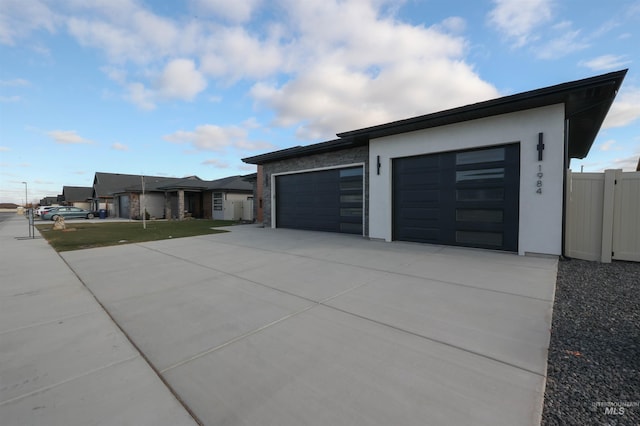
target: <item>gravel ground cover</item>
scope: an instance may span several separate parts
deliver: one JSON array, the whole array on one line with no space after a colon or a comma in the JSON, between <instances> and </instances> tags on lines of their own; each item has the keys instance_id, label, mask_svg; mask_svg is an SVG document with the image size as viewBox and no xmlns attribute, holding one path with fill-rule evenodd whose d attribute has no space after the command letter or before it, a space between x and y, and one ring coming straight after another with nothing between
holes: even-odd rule
<instances>
[{"instance_id":1,"label":"gravel ground cover","mask_svg":"<svg viewBox=\"0 0 640 426\"><path fill-rule=\"evenodd\" d=\"M547 377L542 425L640 425L640 263L614 261L609 264L576 260L563 260L559 262L548 362Z\"/></svg>"}]
</instances>

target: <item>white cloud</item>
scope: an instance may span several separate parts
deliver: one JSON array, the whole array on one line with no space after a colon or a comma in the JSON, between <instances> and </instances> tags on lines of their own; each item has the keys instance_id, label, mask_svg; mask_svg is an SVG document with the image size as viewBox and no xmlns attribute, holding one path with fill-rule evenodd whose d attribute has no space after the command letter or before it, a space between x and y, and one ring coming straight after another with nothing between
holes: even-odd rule
<instances>
[{"instance_id":1,"label":"white cloud","mask_svg":"<svg viewBox=\"0 0 640 426\"><path fill-rule=\"evenodd\" d=\"M288 0L286 6L294 39L288 47L285 63L290 64L290 79L280 84L262 81L254 84L250 93L259 106L275 110L274 124L281 126L299 125L298 137L305 139L332 138L338 132L359 127L436 111L499 96L498 90L482 80L463 59L467 47L465 39L442 32L443 27L462 29L461 21L449 20L431 27L412 26L390 18L379 17L379 3L365 1L342 3L324 0L311 0L303 2Z\"/></svg>"},{"instance_id":2,"label":"white cloud","mask_svg":"<svg viewBox=\"0 0 640 426\"><path fill-rule=\"evenodd\" d=\"M241 140L235 143L235 148L246 151L254 151L274 149L275 147L274 145L268 142L264 141L251 141Z\"/></svg>"},{"instance_id":3,"label":"white cloud","mask_svg":"<svg viewBox=\"0 0 640 426\"><path fill-rule=\"evenodd\" d=\"M47 135L54 139L58 144L93 144L94 142L81 136L74 130L53 130L48 132L47 131Z\"/></svg>"},{"instance_id":4,"label":"white cloud","mask_svg":"<svg viewBox=\"0 0 640 426\"><path fill-rule=\"evenodd\" d=\"M615 55L607 54L609 55L604 55L585 61L580 61L578 65L586 67L594 71L603 71L617 69L622 67L630 63L631 61L627 59L627 55Z\"/></svg>"},{"instance_id":5,"label":"white cloud","mask_svg":"<svg viewBox=\"0 0 640 426\"><path fill-rule=\"evenodd\" d=\"M602 126L604 129L618 127L622 127L630 124L640 118L640 88L636 87L631 87L627 89L623 88L617 96Z\"/></svg>"},{"instance_id":6,"label":"white cloud","mask_svg":"<svg viewBox=\"0 0 640 426\"><path fill-rule=\"evenodd\" d=\"M204 40L199 48L202 54L201 63L201 68L204 73L212 76L225 78L232 82L242 78L262 78L267 77L285 68L284 52L287 46L279 44L279 40L275 38L268 38L262 39L255 35L249 34L244 28L234 27L230 28L218 28L216 32Z\"/></svg>"},{"instance_id":7,"label":"white cloud","mask_svg":"<svg viewBox=\"0 0 640 426\"><path fill-rule=\"evenodd\" d=\"M203 161L202 164L205 165L212 166L216 168L220 168L225 169L230 167L230 163L221 160L215 159L208 159L210 160Z\"/></svg>"},{"instance_id":8,"label":"white cloud","mask_svg":"<svg viewBox=\"0 0 640 426\"><path fill-rule=\"evenodd\" d=\"M237 23L245 22L250 19L253 11L260 2L260 0L238 0L234 1L222 0L192 0L192 6L196 13L216 16Z\"/></svg>"},{"instance_id":9,"label":"white cloud","mask_svg":"<svg viewBox=\"0 0 640 426\"><path fill-rule=\"evenodd\" d=\"M5 80L0 80L0 86L17 87L25 86L29 86L30 85L29 81L24 79L16 78L17 79Z\"/></svg>"},{"instance_id":10,"label":"white cloud","mask_svg":"<svg viewBox=\"0 0 640 426\"><path fill-rule=\"evenodd\" d=\"M114 150L121 151L128 151L129 149L130 148L126 145L118 142L116 142L110 147Z\"/></svg>"},{"instance_id":11,"label":"white cloud","mask_svg":"<svg viewBox=\"0 0 640 426\"><path fill-rule=\"evenodd\" d=\"M176 59L167 64L159 80L159 92L164 98L173 99L192 100L195 96L206 88L207 83L201 73L196 69L193 61L186 59Z\"/></svg>"},{"instance_id":12,"label":"white cloud","mask_svg":"<svg viewBox=\"0 0 640 426\"><path fill-rule=\"evenodd\" d=\"M132 83L127 86L128 94L124 97L133 103L143 110L152 110L156 108L156 105L153 99L155 95L150 91L141 83Z\"/></svg>"},{"instance_id":13,"label":"white cloud","mask_svg":"<svg viewBox=\"0 0 640 426\"><path fill-rule=\"evenodd\" d=\"M538 45L534 49L538 58L549 60L556 59L570 54L588 48L589 44L582 39L580 30L573 30L571 22L562 22L550 30L551 35L549 39Z\"/></svg>"},{"instance_id":14,"label":"white cloud","mask_svg":"<svg viewBox=\"0 0 640 426\"><path fill-rule=\"evenodd\" d=\"M276 111L277 117L274 124L281 126L290 126L300 122L305 123L298 129L298 137L302 139L333 138L335 133L446 109L498 96L497 90L480 79L466 64L442 59L434 59L427 64L420 61L408 61L382 69L375 78L362 71L352 71L336 66L319 67L280 87L257 84L252 90L252 95L261 104L265 104Z\"/></svg>"},{"instance_id":15,"label":"white cloud","mask_svg":"<svg viewBox=\"0 0 640 426\"><path fill-rule=\"evenodd\" d=\"M534 30L540 26L549 22L552 18L553 0L493 0L494 5L494 9L490 12L488 17L490 24L495 25L497 29L508 37L513 43L514 47L521 47L527 44L536 37Z\"/></svg>"},{"instance_id":16,"label":"white cloud","mask_svg":"<svg viewBox=\"0 0 640 426\"><path fill-rule=\"evenodd\" d=\"M253 141L248 139L248 129L255 125L253 120L249 119L244 122L242 126L219 126L210 124L198 126L192 131L180 130L168 135L162 137L166 141L178 144L190 144L195 150L202 151L211 151L222 152L229 148L233 148L242 151L252 151L272 149L275 147L270 143L262 141Z\"/></svg>"},{"instance_id":17,"label":"white cloud","mask_svg":"<svg viewBox=\"0 0 640 426\"><path fill-rule=\"evenodd\" d=\"M0 9L0 44L15 45L17 39L28 36L33 31L42 29L55 33L57 17L43 1L37 0L3 0Z\"/></svg>"},{"instance_id":18,"label":"white cloud","mask_svg":"<svg viewBox=\"0 0 640 426\"><path fill-rule=\"evenodd\" d=\"M616 158L613 162L613 166L610 168L619 169L623 169L623 171L636 171L639 164L640 158L640 152L621 158Z\"/></svg>"},{"instance_id":19,"label":"white cloud","mask_svg":"<svg viewBox=\"0 0 640 426\"><path fill-rule=\"evenodd\" d=\"M20 98L22 97L15 95L11 96L0 96L0 102L7 103L18 102L22 99Z\"/></svg>"},{"instance_id":20,"label":"white cloud","mask_svg":"<svg viewBox=\"0 0 640 426\"><path fill-rule=\"evenodd\" d=\"M246 171L255 173L256 171L256 166L254 165L243 163L236 167L236 168L243 171Z\"/></svg>"},{"instance_id":21,"label":"white cloud","mask_svg":"<svg viewBox=\"0 0 640 426\"><path fill-rule=\"evenodd\" d=\"M604 142L603 142L600 147L599 149L602 151L609 151L613 146L616 142L615 140L608 140Z\"/></svg>"},{"instance_id":22,"label":"white cloud","mask_svg":"<svg viewBox=\"0 0 640 426\"><path fill-rule=\"evenodd\" d=\"M187 143L197 150L214 151L222 151L226 148L245 140L247 136L247 131L237 126L222 127L220 126L207 124L196 127L194 131L188 131L180 130L171 134L163 136L166 141L174 143L183 144Z\"/></svg>"},{"instance_id":23,"label":"white cloud","mask_svg":"<svg viewBox=\"0 0 640 426\"><path fill-rule=\"evenodd\" d=\"M176 45L180 37L180 30L177 23L166 18L156 15L133 2L127 0L113 1L93 1L89 2L75 0L71 2L73 16L67 18L66 23L68 30L82 45L99 48L105 52L112 62L121 63L128 61L136 63L145 63L173 53L176 49ZM90 13L91 19L81 13L84 9Z\"/></svg>"},{"instance_id":24,"label":"white cloud","mask_svg":"<svg viewBox=\"0 0 640 426\"><path fill-rule=\"evenodd\" d=\"M454 16L455 17L450 17L445 19L438 27L445 31L453 33L463 33L466 29L466 22L463 18Z\"/></svg>"},{"instance_id":25,"label":"white cloud","mask_svg":"<svg viewBox=\"0 0 640 426\"><path fill-rule=\"evenodd\" d=\"M336 132L444 109L499 96L498 90L483 80L465 60L467 41L462 35L467 23L454 15L431 27L404 23L393 15L398 3L391 0L364 0L352 1L330 0L279 0L276 6L281 13L277 23L261 21L261 26L241 27L237 23L247 22L264 2L257 0L226 2L219 0L191 0L191 11L199 11L215 19L201 19L193 15L171 18L157 15L143 2L132 0L66 0L58 9L67 30L82 45L97 49L105 54L108 63L101 70L124 89L124 98L144 110L154 110L162 101L176 99L190 101L205 90L211 78L223 86L246 78L257 107L274 108L276 124L299 127L298 136L305 138L333 137ZM501 30L518 39L528 40L531 32L551 18L552 0L525 0L522 7L500 0L491 16ZM192 131L181 131L167 136L193 145L196 149L220 149L223 138L213 130L202 126ZM217 132L233 139L241 150L263 147L259 142L247 141L246 126L239 127L245 135L228 135L231 127L219 127ZM514 23L525 32L515 31L508 23Z\"/></svg>"}]
</instances>

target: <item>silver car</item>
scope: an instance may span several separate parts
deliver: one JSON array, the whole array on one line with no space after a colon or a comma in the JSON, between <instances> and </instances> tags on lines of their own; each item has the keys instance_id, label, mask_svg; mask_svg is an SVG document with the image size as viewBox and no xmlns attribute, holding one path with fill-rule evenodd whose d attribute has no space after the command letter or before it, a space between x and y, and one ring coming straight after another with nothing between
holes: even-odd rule
<instances>
[{"instance_id":1,"label":"silver car","mask_svg":"<svg viewBox=\"0 0 640 426\"><path fill-rule=\"evenodd\" d=\"M94 212L76 207L58 207L45 212L40 216L44 220L51 220L55 221L59 217L63 217L64 219L75 218L82 218L91 219L95 217L95 212Z\"/></svg>"}]
</instances>

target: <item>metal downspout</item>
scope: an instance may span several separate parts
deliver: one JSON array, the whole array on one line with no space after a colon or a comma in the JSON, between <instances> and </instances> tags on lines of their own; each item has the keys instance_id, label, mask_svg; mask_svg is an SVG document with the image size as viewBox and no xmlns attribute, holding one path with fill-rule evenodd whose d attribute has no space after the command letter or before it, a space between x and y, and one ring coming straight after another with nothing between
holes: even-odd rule
<instances>
[{"instance_id":1,"label":"metal downspout","mask_svg":"<svg viewBox=\"0 0 640 426\"><path fill-rule=\"evenodd\" d=\"M566 230L567 208L567 195L568 191L567 172L570 166L570 161L568 152L568 143L569 137L570 125L569 119L565 119L564 143L563 180L563 188L562 211L562 228L561 251L561 257L566 257Z\"/></svg>"}]
</instances>

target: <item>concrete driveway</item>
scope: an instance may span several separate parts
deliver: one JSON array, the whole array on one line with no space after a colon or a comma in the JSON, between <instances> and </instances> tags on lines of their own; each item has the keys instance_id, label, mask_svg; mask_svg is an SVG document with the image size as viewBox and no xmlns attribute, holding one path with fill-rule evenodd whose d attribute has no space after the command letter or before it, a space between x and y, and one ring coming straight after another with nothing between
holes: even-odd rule
<instances>
[{"instance_id":1,"label":"concrete driveway","mask_svg":"<svg viewBox=\"0 0 640 426\"><path fill-rule=\"evenodd\" d=\"M258 228L252 225L233 227L230 233L62 253L66 261L158 372L202 423L208 425L493 425L538 425L541 417L557 260L493 252L418 244L377 242L347 235Z\"/></svg>"}]
</instances>

